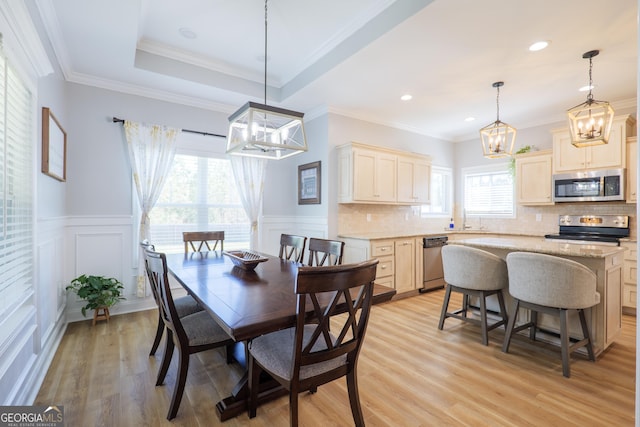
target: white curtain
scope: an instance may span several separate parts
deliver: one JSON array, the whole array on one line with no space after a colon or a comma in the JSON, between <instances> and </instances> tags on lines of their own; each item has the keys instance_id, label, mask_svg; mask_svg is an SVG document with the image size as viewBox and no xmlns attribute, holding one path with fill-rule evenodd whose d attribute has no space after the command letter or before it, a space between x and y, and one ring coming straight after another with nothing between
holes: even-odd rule
<instances>
[{"instance_id":1,"label":"white curtain","mask_svg":"<svg viewBox=\"0 0 640 427\"><path fill-rule=\"evenodd\" d=\"M139 222L139 241L150 240L150 223L149 214L160 195L173 161L176 149L176 140L181 130L158 125L154 125L125 121L124 126L133 177L141 210L141 216ZM140 255L138 265L137 296L142 297L146 296L144 257Z\"/></svg>"},{"instance_id":2,"label":"white curtain","mask_svg":"<svg viewBox=\"0 0 640 427\"><path fill-rule=\"evenodd\" d=\"M263 189L267 163L267 159L232 155L230 158L235 180L241 199L244 209L249 218L251 223L250 238L250 249L256 249L258 246L259 233L258 232L258 219L262 202Z\"/></svg>"}]
</instances>

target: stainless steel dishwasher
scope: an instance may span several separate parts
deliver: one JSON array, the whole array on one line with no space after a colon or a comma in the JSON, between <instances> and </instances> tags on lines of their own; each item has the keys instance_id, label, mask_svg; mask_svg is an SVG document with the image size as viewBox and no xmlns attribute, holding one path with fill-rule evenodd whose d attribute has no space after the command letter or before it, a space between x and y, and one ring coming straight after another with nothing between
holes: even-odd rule
<instances>
[{"instance_id":1,"label":"stainless steel dishwasher","mask_svg":"<svg viewBox=\"0 0 640 427\"><path fill-rule=\"evenodd\" d=\"M445 283L444 278L441 249L443 246L447 244L448 238L447 236L436 236L434 237L427 237L423 238L423 286L420 290L421 293L434 289L443 287Z\"/></svg>"}]
</instances>

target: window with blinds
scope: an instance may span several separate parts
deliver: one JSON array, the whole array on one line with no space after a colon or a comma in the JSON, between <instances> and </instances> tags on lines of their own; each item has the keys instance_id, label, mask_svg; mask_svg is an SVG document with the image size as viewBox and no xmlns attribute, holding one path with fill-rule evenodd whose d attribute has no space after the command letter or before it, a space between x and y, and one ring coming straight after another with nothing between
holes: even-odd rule
<instances>
[{"instance_id":1,"label":"window with blinds","mask_svg":"<svg viewBox=\"0 0 640 427\"><path fill-rule=\"evenodd\" d=\"M5 328L10 321L20 316L12 316L33 293L33 231L32 134L33 130L32 111L32 94L15 70L0 51L0 323L5 332L11 328Z\"/></svg>"},{"instance_id":2,"label":"window with blinds","mask_svg":"<svg viewBox=\"0 0 640 427\"><path fill-rule=\"evenodd\" d=\"M158 200L150 214L151 225L150 229L152 241L158 250L169 252L180 252L184 250L181 232L186 231L225 230L224 249L239 249L248 248L249 242L250 222L242 206L235 182L229 159L187 154L181 154L179 149L175 156L172 167Z\"/></svg>"},{"instance_id":3,"label":"window with blinds","mask_svg":"<svg viewBox=\"0 0 640 427\"><path fill-rule=\"evenodd\" d=\"M513 177L508 169L508 163L499 163L494 165L462 169L463 188L464 196L464 204L463 208L467 216L492 216L513 217L515 212L514 205L514 186Z\"/></svg>"}]
</instances>

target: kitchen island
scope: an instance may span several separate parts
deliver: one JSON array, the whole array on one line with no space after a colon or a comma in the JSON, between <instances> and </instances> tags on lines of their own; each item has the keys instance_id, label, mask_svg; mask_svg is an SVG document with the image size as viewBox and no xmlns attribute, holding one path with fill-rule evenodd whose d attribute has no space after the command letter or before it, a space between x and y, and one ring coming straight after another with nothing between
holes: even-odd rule
<instances>
[{"instance_id":1,"label":"kitchen island","mask_svg":"<svg viewBox=\"0 0 640 427\"><path fill-rule=\"evenodd\" d=\"M558 256L576 261L584 265L596 273L597 279L597 289L601 297L600 303L591 309L585 311L593 338L595 355L599 355L612 343L621 331L622 312L621 308L622 288L622 271L624 247L615 246L584 244L575 244L546 240L540 237L487 237L467 238L462 237L453 239L448 243L476 247L495 254L504 259L508 253L518 251L535 252ZM556 317L540 313L538 319L540 327L554 334L559 331L559 321ZM577 313L571 313L570 320L570 332L572 336L582 336ZM524 310L519 313L518 322L528 322L529 310ZM507 308L511 309L510 295L505 295L507 301ZM549 340L554 340L552 335L548 335ZM555 279L550 277L550 282Z\"/></svg>"}]
</instances>

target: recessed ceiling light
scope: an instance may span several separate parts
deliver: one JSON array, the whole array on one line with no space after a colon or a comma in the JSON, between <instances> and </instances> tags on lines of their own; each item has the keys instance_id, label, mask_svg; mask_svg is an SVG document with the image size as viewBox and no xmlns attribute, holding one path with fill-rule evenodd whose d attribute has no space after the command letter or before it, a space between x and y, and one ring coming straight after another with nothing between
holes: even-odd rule
<instances>
[{"instance_id":1,"label":"recessed ceiling light","mask_svg":"<svg viewBox=\"0 0 640 427\"><path fill-rule=\"evenodd\" d=\"M582 87L581 88L580 86L579 91L584 92L586 92L595 88L595 86L593 85L587 85Z\"/></svg>"},{"instance_id":2,"label":"recessed ceiling light","mask_svg":"<svg viewBox=\"0 0 640 427\"><path fill-rule=\"evenodd\" d=\"M406 95L402 95L400 99L403 101L408 101L412 99L412 95L408 94L404 94Z\"/></svg>"},{"instance_id":3,"label":"recessed ceiling light","mask_svg":"<svg viewBox=\"0 0 640 427\"><path fill-rule=\"evenodd\" d=\"M197 38L197 34L193 31L190 29L185 27L181 27L178 31L184 37L188 39L193 39Z\"/></svg>"},{"instance_id":4,"label":"recessed ceiling light","mask_svg":"<svg viewBox=\"0 0 640 427\"><path fill-rule=\"evenodd\" d=\"M549 44L549 42L547 41L538 41L529 46L529 50L533 52L542 50L546 48Z\"/></svg>"},{"instance_id":5,"label":"recessed ceiling light","mask_svg":"<svg viewBox=\"0 0 640 427\"><path fill-rule=\"evenodd\" d=\"M463 120L466 122L470 122L475 120L475 117L468 117Z\"/></svg>"}]
</instances>

